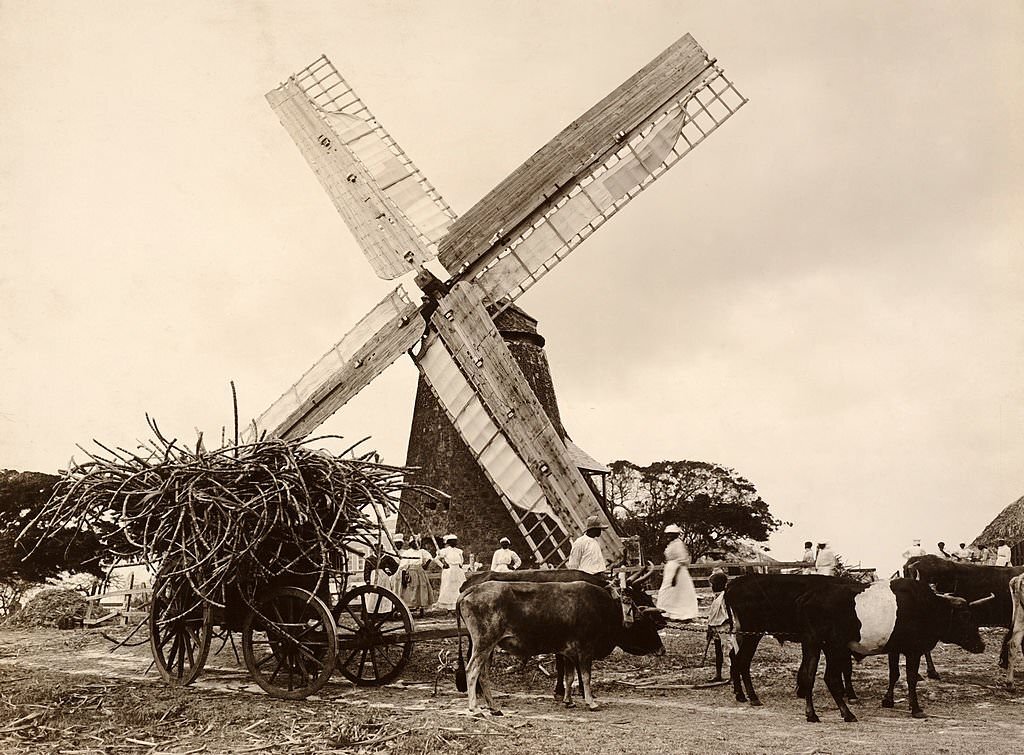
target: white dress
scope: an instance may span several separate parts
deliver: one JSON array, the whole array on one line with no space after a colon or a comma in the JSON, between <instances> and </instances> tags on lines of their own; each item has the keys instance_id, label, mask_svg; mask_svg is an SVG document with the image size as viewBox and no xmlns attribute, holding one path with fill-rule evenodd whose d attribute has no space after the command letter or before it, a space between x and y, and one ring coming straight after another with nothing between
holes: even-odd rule
<instances>
[{"instance_id":1,"label":"white dress","mask_svg":"<svg viewBox=\"0 0 1024 755\"><path fill-rule=\"evenodd\" d=\"M698 606L695 588L686 566L690 561L689 553L681 539L676 538L666 547L663 580L657 599L656 606L664 611L668 618L682 621L695 619L698 615Z\"/></svg>"},{"instance_id":2,"label":"white dress","mask_svg":"<svg viewBox=\"0 0 1024 755\"><path fill-rule=\"evenodd\" d=\"M436 560L442 564L440 587L437 602L438 606L445 609L454 609L462 585L465 581L464 562L464 554L462 549L452 546L448 546L438 551Z\"/></svg>"},{"instance_id":3,"label":"white dress","mask_svg":"<svg viewBox=\"0 0 1024 755\"><path fill-rule=\"evenodd\" d=\"M521 559L515 552L507 548L499 548L492 556L491 571L507 571L520 568L521 563Z\"/></svg>"}]
</instances>

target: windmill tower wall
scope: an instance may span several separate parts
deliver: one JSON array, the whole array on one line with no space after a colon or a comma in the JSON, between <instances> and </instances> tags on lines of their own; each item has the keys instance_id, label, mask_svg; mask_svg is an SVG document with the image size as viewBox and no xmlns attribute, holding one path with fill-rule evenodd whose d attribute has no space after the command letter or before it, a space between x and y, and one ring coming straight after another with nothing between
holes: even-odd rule
<instances>
[{"instance_id":1,"label":"windmill tower wall","mask_svg":"<svg viewBox=\"0 0 1024 755\"><path fill-rule=\"evenodd\" d=\"M433 486L449 494L451 502L431 509L424 506L421 497L407 491L403 493L399 516L399 531L432 534L439 538L450 532L457 534L467 557L471 553L486 566L502 535L510 538L512 548L524 559L523 568L533 566L531 551L493 487L448 418L421 375L418 382L406 462L407 466L416 467L412 482ZM564 438L566 434L561 422L542 336L537 331L537 321L515 305L496 316L495 324L559 435Z\"/></svg>"}]
</instances>

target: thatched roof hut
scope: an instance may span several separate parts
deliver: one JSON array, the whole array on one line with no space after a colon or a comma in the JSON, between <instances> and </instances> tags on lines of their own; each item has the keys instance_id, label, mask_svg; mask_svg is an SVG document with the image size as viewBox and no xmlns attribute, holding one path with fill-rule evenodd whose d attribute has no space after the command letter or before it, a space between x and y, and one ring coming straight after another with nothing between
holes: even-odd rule
<instances>
[{"instance_id":1,"label":"thatched roof hut","mask_svg":"<svg viewBox=\"0 0 1024 755\"><path fill-rule=\"evenodd\" d=\"M1001 539L1005 540L1011 546L1012 556L1012 564L1017 565L1024 564L1024 495L1002 510L983 530L975 539L972 544L976 547L991 546Z\"/></svg>"}]
</instances>

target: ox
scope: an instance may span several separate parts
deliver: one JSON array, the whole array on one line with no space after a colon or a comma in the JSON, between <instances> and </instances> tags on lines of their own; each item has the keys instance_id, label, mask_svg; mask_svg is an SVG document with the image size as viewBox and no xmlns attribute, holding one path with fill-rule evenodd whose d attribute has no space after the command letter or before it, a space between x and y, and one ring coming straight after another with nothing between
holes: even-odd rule
<instances>
[{"instance_id":1,"label":"ox","mask_svg":"<svg viewBox=\"0 0 1024 755\"><path fill-rule=\"evenodd\" d=\"M1024 572L1024 567L996 567L954 562L934 555L924 555L909 559L904 568L905 576L932 585L937 593L953 595L971 602L971 613L977 626L1010 628L1012 619L1012 605L1009 593L1009 585L1011 578ZM1001 649L999 664L1002 669L1007 667L1010 632L1006 633ZM926 659L928 678L940 678L928 653Z\"/></svg>"},{"instance_id":2,"label":"ox","mask_svg":"<svg viewBox=\"0 0 1024 755\"><path fill-rule=\"evenodd\" d=\"M496 715L501 714L491 696L489 673L491 656L497 646L523 659L547 652L563 656L581 672L584 699L591 711L598 708L590 689L592 662L608 656L616 646L630 653L640 655L665 653L657 627L650 614L660 612L654 608L638 608L629 601L614 599L605 588L583 581L538 583L529 582L488 581L478 584L460 595L456 608L457 621L465 623L474 649L467 668L468 703L471 713L477 710L476 687L478 680L487 706ZM571 704L571 666L567 663L564 678L566 703Z\"/></svg>"},{"instance_id":3,"label":"ox","mask_svg":"<svg viewBox=\"0 0 1024 755\"><path fill-rule=\"evenodd\" d=\"M1012 689L1014 685L1014 674L1015 668L1018 664L1024 669L1024 620L1024 573L1012 578L1009 583L1009 590L1012 606L1012 617L1010 633L1008 640L1010 647L1007 668L1007 684Z\"/></svg>"},{"instance_id":4,"label":"ox","mask_svg":"<svg viewBox=\"0 0 1024 755\"><path fill-rule=\"evenodd\" d=\"M462 593L479 584L489 581L514 582L535 582L540 583L581 581L605 588L611 587L607 577L573 569L530 569L510 571L487 571L469 575L460 589ZM654 569L649 566L626 581L625 590L626 597L640 608L654 608L654 600L642 589L642 585ZM564 700L567 705L571 704L571 698L566 697L563 677L565 673L564 659L559 655L555 655L556 685L554 691L555 700ZM465 671L460 660L459 669L456 674L456 686L461 693L466 691ZM665 627L666 622L663 616L652 612L651 617L659 630ZM582 688L582 676L578 677ZM472 653L471 641L468 652Z\"/></svg>"},{"instance_id":5,"label":"ox","mask_svg":"<svg viewBox=\"0 0 1024 755\"><path fill-rule=\"evenodd\" d=\"M896 579L889 582L877 582L865 588L840 584L809 590L797 599L798 620L803 626L803 641L811 650L801 685L805 691L806 717L809 722L820 721L813 707L813 686L817 670L819 650L824 651L826 659L825 682L845 721L852 722L857 720L843 698L839 671L847 663L851 650L858 660L869 655L887 654L889 663L889 686L882 702L882 707L893 708L893 691L899 676L899 655L905 656L911 714L915 718L925 718L918 700L916 688L920 658L940 641L958 645L973 653L983 652L984 644L973 621L968 603L960 598L936 595L926 584L908 579Z\"/></svg>"},{"instance_id":6,"label":"ox","mask_svg":"<svg viewBox=\"0 0 1024 755\"><path fill-rule=\"evenodd\" d=\"M751 661L763 636L771 635L781 642L802 640L805 629L798 616L797 599L809 590L822 588L827 585L846 585L853 589L864 587L834 576L793 574L773 575L750 574L738 577L728 584L725 591L725 602L736 638L734 649L730 651L730 674L736 700L758 706L762 704L753 686L750 674ZM846 685L845 693L852 700L857 700L850 678L848 659L844 680ZM802 687L803 675L797 674L797 696L804 697L807 691ZM809 663L810 647L804 645L801 670ZM816 663L820 651L814 650Z\"/></svg>"}]
</instances>

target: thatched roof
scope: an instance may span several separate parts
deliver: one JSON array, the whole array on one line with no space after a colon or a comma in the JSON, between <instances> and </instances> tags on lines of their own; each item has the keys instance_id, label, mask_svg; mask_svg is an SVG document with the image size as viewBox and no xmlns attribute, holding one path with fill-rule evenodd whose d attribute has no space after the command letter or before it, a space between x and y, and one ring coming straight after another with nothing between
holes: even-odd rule
<instances>
[{"instance_id":1,"label":"thatched roof","mask_svg":"<svg viewBox=\"0 0 1024 755\"><path fill-rule=\"evenodd\" d=\"M12 511L16 512L20 509L33 508L46 502L49 498L56 483L60 480L59 476L30 471L21 472L7 469L0 469L0 511Z\"/></svg>"},{"instance_id":2,"label":"thatched roof","mask_svg":"<svg viewBox=\"0 0 1024 755\"><path fill-rule=\"evenodd\" d=\"M972 545L979 547L983 545L991 545L1000 539L1004 539L1011 545L1024 541L1024 495L1002 510L988 526L975 538Z\"/></svg>"}]
</instances>

